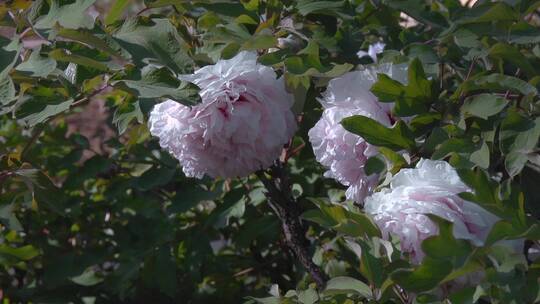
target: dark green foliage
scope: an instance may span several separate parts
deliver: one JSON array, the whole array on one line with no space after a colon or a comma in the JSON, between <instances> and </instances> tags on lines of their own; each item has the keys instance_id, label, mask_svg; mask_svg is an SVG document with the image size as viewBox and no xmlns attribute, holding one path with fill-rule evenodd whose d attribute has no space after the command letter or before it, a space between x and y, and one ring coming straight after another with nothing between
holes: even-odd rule
<instances>
[{"instance_id":1,"label":"dark green foliage","mask_svg":"<svg viewBox=\"0 0 540 304\"><path fill-rule=\"evenodd\" d=\"M456 1L362 1L283 1L271 0L211 1L111 1L109 9L97 0L55 1L0 1L0 298L7 303L413 303L437 303L534 303L539 301L540 258L513 252L497 243L501 240L526 239L526 248L540 245L540 160L538 142L540 135L540 21L538 1L480 1L468 8ZM279 220L268 205L261 182L254 176L235 180L188 179L177 163L150 135L145 122L153 104L169 98L189 106L199 103L198 87L176 79L178 75L191 73L194 69L233 56L242 50L258 51L260 63L273 67L295 97L294 111L302 116L302 122L289 150L288 164L294 197L298 200L307 229L309 256L330 278L324 290L316 290L312 280L285 245ZM486 246L480 248L452 236L453 224L434 217L441 233L426 240L422 245L427 257L421 265L413 265L399 252L397 240L382 240L379 229L358 205L344 201L344 188L322 175L323 170L314 159L307 132L320 117L320 105L316 101L330 80L371 61L368 57L358 58L355 53L382 39L387 45L378 61L409 66L406 85L381 74L371 91L382 102L395 102L392 115L399 121L389 128L367 117L355 116L342 120L343 127L379 147L380 154L367 160L366 173L395 173L422 158L445 159L458 169L462 179L474 191L460 195L501 217L488 236ZM82 118L97 100L104 100L104 112L90 120L104 133L84 132ZM459 290L449 288L453 279L483 271L482 282ZM401 26L403 12L418 22L409 27ZM88 9L95 4L99 13L95 22Z\"/></svg>"}]
</instances>

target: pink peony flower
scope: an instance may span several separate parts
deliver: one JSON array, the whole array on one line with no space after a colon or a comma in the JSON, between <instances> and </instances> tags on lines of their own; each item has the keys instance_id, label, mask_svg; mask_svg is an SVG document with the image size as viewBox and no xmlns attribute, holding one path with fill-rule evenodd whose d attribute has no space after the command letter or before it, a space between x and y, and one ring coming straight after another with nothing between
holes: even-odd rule
<instances>
[{"instance_id":1,"label":"pink peony flower","mask_svg":"<svg viewBox=\"0 0 540 304\"><path fill-rule=\"evenodd\" d=\"M206 174L212 177L237 177L246 176L260 169L268 168L279 156L283 146L290 140L296 129L296 121L291 109L293 98L286 90L283 79L276 79L276 75L272 68L258 64L254 53L242 52L229 60L220 60L214 65L206 66L198 70L194 74L181 76L181 79L189 81L199 86L202 102L191 108L169 100L156 105L150 115L149 123L151 133L160 138L160 145L178 159L186 176L201 178Z\"/></svg>"},{"instance_id":2,"label":"pink peony flower","mask_svg":"<svg viewBox=\"0 0 540 304\"><path fill-rule=\"evenodd\" d=\"M403 169L392 178L390 188L374 194L366 199L365 212L372 217L383 233L384 238L388 238L391 233L400 238L401 251L409 254L413 263L420 263L424 256L421 246L422 241L431 236L438 234L438 226L428 218L428 214L436 215L453 223L453 230L455 238L469 240L476 246L482 246L490 230L499 218L476 204L461 199L457 194L471 190L460 180L455 170L447 162L424 159L417 164L416 169ZM517 241L511 241L506 244L517 248L523 242Z\"/></svg>"},{"instance_id":3,"label":"pink peony flower","mask_svg":"<svg viewBox=\"0 0 540 304\"><path fill-rule=\"evenodd\" d=\"M378 153L377 148L369 144L361 137L345 130L340 123L343 118L355 115L361 115L369 117L387 126L391 126L392 122L390 117L391 105L387 103L379 103L377 97L370 92L370 88L377 81L377 73L384 73L401 82L406 82L405 68L391 65L384 65L377 67L348 73L338 78L331 80L320 102L325 107L321 118L308 133L317 161L329 169L325 173L326 177L333 178L348 187L346 197L361 204L365 197L371 193L378 181L378 175L367 176L363 168L368 158Z\"/></svg>"}]
</instances>

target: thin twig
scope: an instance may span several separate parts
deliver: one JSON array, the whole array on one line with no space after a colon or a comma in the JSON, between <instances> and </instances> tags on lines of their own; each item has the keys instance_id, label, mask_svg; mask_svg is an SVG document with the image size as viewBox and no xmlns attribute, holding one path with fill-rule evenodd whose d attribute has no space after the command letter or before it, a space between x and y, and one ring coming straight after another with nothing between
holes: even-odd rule
<instances>
[{"instance_id":1,"label":"thin twig","mask_svg":"<svg viewBox=\"0 0 540 304\"><path fill-rule=\"evenodd\" d=\"M474 67L475 63L477 59L478 58L474 57L470 65L465 79L463 80L466 81L470 78L470 77L472 73L472 71Z\"/></svg>"},{"instance_id":2,"label":"thin twig","mask_svg":"<svg viewBox=\"0 0 540 304\"><path fill-rule=\"evenodd\" d=\"M31 29L34 33L35 34L41 39L47 41L48 44L52 44L49 41L36 30L29 18L25 18L25 19L29 25Z\"/></svg>"},{"instance_id":3,"label":"thin twig","mask_svg":"<svg viewBox=\"0 0 540 304\"><path fill-rule=\"evenodd\" d=\"M505 93L504 98L507 99L508 99L510 91L511 90L507 90ZM520 68L518 68L514 76L516 77L518 76L520 72Z\"/></svg>"},{"instance_id":4,"label":"thin twig","mask_svg":"<svg viewBox=\"0 0 540 304\"><path fill-rule=\"evenodd\" d=\"M23 161L26 159L26 156L29 151L31 147L37 140L43 131L45 127L45 124L40 124L35 128L31 138L30 139L26 144L23 149L21 153L20 159Z\"/></svg>"},{"instance_id":5,"label":"thin twig","mask_svg":"<svg viewBox=\"0 0 540 304\"><path fill-rule=\"evenodd\" d=\"M466 76L463 82L466 82L470 77L472 73L475 63L477 59L478 58L474 57L470 65ZM465 92L466 91L462 91L460 94L459 98L463 103L463 98L462 98Z\"/></svg>"},{"instance_id":6,"label":"thin twig","mask_svg":"<svg viewBox=\"0 0 540 304\"><path fill-rule=\"evenodd\" d=\"M440 73L439 78L440 76L439 83L440 88L442 91L443 87L444 71L444 62L441 62L439 65Z\"/></svg>"},{"instance_id":7,"label":"thin twig","mask_svg":"<svg viewBox=\"0 0 540 304\"><path fill-rule=\"evenodd\" d=\"M151 7L146 7L140 10L140 11L136 13L136 16L139 16L143 13L151 9Z\"/></svg>"}]
</instances>

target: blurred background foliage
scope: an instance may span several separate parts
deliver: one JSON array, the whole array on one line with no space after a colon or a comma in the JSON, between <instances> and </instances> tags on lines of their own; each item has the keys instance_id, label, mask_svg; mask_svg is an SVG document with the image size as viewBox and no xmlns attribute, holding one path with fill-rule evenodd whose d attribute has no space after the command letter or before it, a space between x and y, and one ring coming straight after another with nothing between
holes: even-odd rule
<instances>
[{"instance_id":1,"label":"blurred background foliage","mask_svg":"<svg viewBox=\"0 0 540 304\"><path fill-rule=\"evenodd\" d=\"M474 303L533 303L539 300L540 261L538 257L540 158L538 154L540 58L539 1L521 0L461 2L449 0L235 1L181 1L17 0L0 2L0 297L4 303L265 303ZM395 172L408 163L393 150L408 149L413 162L420 157L449 160L476 192L468 198L503 218L494 228L485 247L457 249L454 237L442 232L426 263L416 267L401 259L396 243L380 240L378 231L359 208L344 199L344 189L333 181L322 177L323 168L316 163L306 133L320 117L321 109L316 100L330 79L371 61L369 57L358 58L356 53L379 41L386 43L386 50L379 57L379 63L409 64L410 78L407 86L381 78L372 91L382 100L396 100L396 116L416 116L400 129L362 128L370 122L352 119L346 128L367 138L378 137L377 144L392 166L374 166L374 172ZM293 183L293 194L303 209L314 262L331 278L325 290L317 290L282 240L279 221L267 205L261 182L255 177L231 180L186 179L176 161L150 137L145 121L152 105L168 97L187 105L198 103L197 87L177 80L175 76L235 55L240 50L258 51L261 63L274 67L285 79L302 122L289 151L288 169ZM448 280L482 269L486 275L481 284L456 291L445 290ZM491 245L498 239L527 238L525 256ZM379 134L389 134L387 142Z\"/></svg>"}]
</instances>

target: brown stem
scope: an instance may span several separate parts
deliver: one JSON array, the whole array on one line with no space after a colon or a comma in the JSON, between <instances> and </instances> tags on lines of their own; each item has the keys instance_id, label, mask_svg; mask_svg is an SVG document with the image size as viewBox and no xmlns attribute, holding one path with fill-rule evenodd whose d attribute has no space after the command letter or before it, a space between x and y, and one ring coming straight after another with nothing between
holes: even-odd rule
<instances>
[{"instance_id":1,"label":"brown stem","mask_svg":"<svg viewBox=\"0 0 540 304\"><path fill-rule=\"evenodd\" d=\"M280 162L277 162L268 170L271 177L269 180L262 171L256 173L267 189L266 195L270 206L281 221L283 232L288 246L315 282L318 288L322 290L326 283L327 277L318 266L314 264L308 252L309 242L305 237L306 230L300 219L300 216L302 211L291 194L291 188L285 170Z\"/></svg>"}]
</instances>

